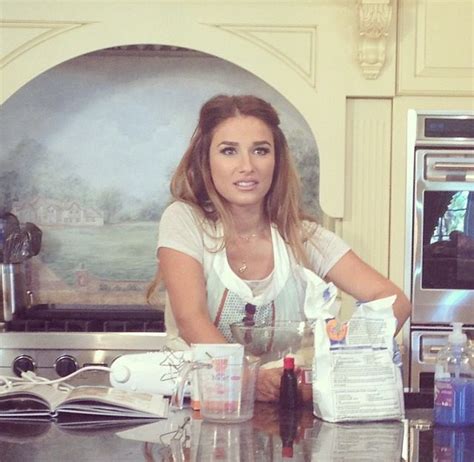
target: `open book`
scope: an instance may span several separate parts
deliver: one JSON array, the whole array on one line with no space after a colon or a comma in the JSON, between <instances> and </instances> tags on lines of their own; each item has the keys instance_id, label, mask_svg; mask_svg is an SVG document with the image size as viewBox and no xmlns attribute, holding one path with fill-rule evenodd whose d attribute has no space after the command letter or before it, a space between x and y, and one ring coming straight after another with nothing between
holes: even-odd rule
<instances>
[{"instance_id":1,"label":"open book","mask_svg":"<svg viewBox=\"0 0 474 462\"><path fill-rule=\"evenodd\" d=\"M124 418L151 419L164 418L168 417L169 403L168 399L160 395L124 390L118 390L114 388L98 386L80 386L71 390L56 388L50 385L36 384L32 385L28 384L23 387L0 393L0 419L9 418L55 418L65 416L77 415L113 418Z\"/></svg>"}]
</instances>

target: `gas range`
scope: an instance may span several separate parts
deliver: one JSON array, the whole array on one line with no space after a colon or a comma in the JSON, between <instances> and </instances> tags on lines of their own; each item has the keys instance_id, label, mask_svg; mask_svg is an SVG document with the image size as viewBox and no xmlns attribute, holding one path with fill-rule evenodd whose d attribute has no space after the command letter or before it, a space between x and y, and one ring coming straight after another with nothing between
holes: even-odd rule
<instances>
[{"instance_id":1,"label":"gas range","mask_svg":"<svg viewBox=\"0 0 474 462\"><path fill-rule=\"evenodd\" d=\"M115 359L125 354L161 350L167 339L164 322L163 312L147 306L129 306L53 305L37 305L27 310L20 316L9 322L0 324L0 375L20 375L21 371L32 370L38 375L50 379L54 379L65 376L85 366L110 366ZM73 378L70 383L77 385L84 384L109 385L108 373L101 371L87 371Z\"/></svg>"}]
</instances>

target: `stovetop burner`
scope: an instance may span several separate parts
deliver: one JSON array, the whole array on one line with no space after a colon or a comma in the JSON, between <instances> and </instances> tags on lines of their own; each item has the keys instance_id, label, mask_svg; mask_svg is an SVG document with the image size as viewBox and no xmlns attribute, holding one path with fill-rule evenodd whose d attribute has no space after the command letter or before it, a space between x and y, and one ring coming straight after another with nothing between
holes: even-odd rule
<instances>
[{"instance_id":1,"label":"stovetop burner","mask_svg":"<svg viewBox=\"0 0 474 462\"><path fill-rule=\"evenodd\" d=\"M6 324L5 328L6 332L165 332L164 313L147 305L109 305L105 306L85 305L70 305L40 304L29 308Z\"/></svg>"},{"instance_id":2,"label":"stovetop burner","mask_svg":"<svg viewBox=\"0 0 474 462\"><path fill-rule=\"evenodd\" d=\"M165 331L164 316L163 312L148 305L69 305L45 304L35 306L16 314L14 320L7 323L0 323L0 375L8 375L17 374L21 371L31 370L44 378L55 379L83 367L93 365L104 367L110 366L115 359L125 354L153 351L158 351L169 341ZM108 372L89 371L74 377L70 383L74 385L102 384L109 385Z\"/></svg>"}]
</instances>

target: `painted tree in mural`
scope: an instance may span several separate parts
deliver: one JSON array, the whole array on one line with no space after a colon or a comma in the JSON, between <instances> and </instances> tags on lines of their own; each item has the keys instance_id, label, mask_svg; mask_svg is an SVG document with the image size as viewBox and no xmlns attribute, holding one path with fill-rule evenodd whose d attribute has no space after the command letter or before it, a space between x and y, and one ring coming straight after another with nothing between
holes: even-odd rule
<instances>
[{"instance_id":1,"label":"painted tree in mural","mask_svg":"<svg viewBox=\"0 0 474 462\"><path fill-rule=\"evenodd\" d=\"M106 188L100 192L97 201L98 206L104 214L104 223L110 223L117 222L119 213L123 207L123 200L121 191L116 188L110 187L111 188Z\"/></svg>"},{"instance_id":2,"label":"painted tree in mural","mask_svg":"<svg viewBox=\"0 0 474 462\"><path fill-rule=\"evenodd\" d=\"M288 142L291 153L295 161L298 172L300 176L303 198L303 205L306 211L320 220L322 213L319 202L319 158L317 150L313 142L306 137L303 133L293 132L288 135Z\"/></svg>"},{"instance_id":3,"label":"painted tree in mural","mask_svg":"<svg viewBox=\"0 0 474 462\"><path fill-rule=\"evenodd\" d=\"M79 200L83 203L90 204L92 200L92 193L86 182L74 172L74 168L58 153L52 153L41 143L33 139L25 138L18 143L10 152L0 155L0 203L3 207L11 209L14 202L24 202L39 196L50 199L63 200Z\"/></svg>"},{"instance_id":4,"label":"painted tree in mural","mask_svg":"<svg viewBox=\"0 0 474 462\"><path fill-rule=\"evenodd\" d=\"M9 152L2 152L0 158L0 208L4 212L10 211L15 201L21 200L33 194L34 190L32 179L35 175L35 171L46 156L44 146L34 140L28 139L24 139L18 143L14 149Z\"/></svg>"},{"instance_id":5,"label":"painted tree in mural","mask_svg":"<svg viewBox=\"0 0 474 462\"><path fill-rule=\"evenodd\" d=\"M44 201L56 201L68 203L76 202L80 207L91 207L99 209L104 215L104 223L116 223L122 221L158 221L165 204L153 196L146 200L134 198L132 193L127 194L117 188L105 187L99 190L90 186L89 181L75 173L74 165L61 153L51 152L45 145L31 138L24 138L10 152L0 152L0 215L11 211L15 204L24 204L40 198Z\"/></svg>"}]
</instances>

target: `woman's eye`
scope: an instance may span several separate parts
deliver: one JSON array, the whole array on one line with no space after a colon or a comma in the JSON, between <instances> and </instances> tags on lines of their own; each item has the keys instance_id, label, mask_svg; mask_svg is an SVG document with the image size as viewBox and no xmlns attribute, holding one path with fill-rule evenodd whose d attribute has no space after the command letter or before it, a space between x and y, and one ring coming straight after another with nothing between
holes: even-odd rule
<instances>
[{"instance_id":1,"label":"woman's eye","mask_svg":"<svg viewBox=\"0 0 474 462\"><path fill-rule=\"evenodd\" d=\"M265 147L260 147L255 149L255 154L260 155L258 156L263 156L269 153L270 151L270 149Z\"/></svg>"},{"instance_id":2,"label":"woman's eye","mask_svg":"<svg viewBox=\"0 0 474 462\"><path fill-rule=\"evenodd\" d=\"M231 155L235 153L235 148L231 147L228 147L221 149L220 152L225 155Z\"/></svg>"}]
</instances>

